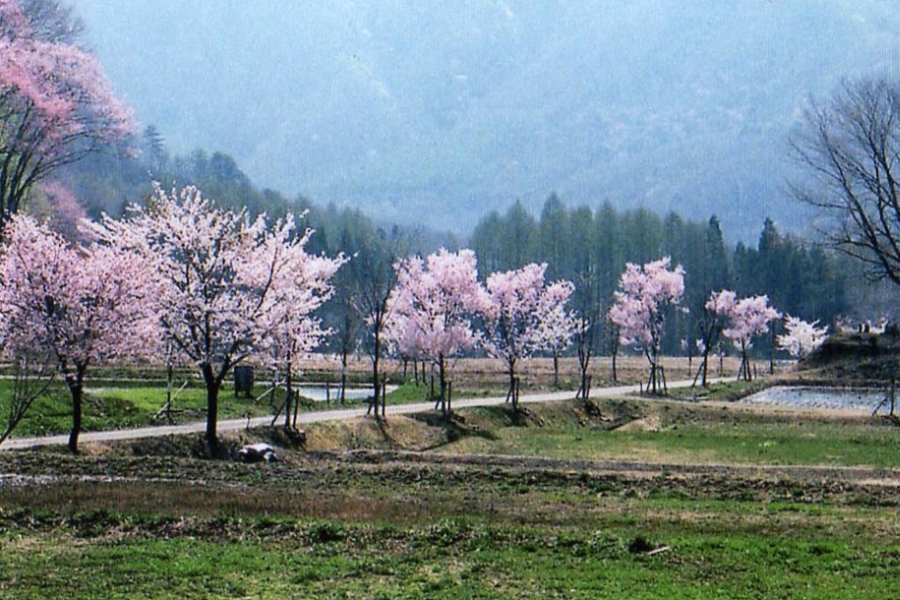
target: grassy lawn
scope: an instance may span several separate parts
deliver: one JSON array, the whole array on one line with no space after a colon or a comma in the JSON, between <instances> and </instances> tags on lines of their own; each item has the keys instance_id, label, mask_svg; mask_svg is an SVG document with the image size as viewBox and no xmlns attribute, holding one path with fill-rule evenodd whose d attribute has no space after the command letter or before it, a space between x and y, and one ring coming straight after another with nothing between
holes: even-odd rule
<instances>
[{"instance_id":1,"label":"grassy lawn","mask_svg":"<svg viewBox=\"0 0 900 600\"><path fill-rule=\"evenodd\" d=\"M508 418L504 407L477 408L467 412L467 424L491 435L468 435L442 450L464 454L478 453L544 457L569 460L622 460L676 464L738 464L900 467L900 430L889 421L879 418L832 418L807 414L765 413L736 406L712 406L673 402L633 400L597 402L609 421L597 423L578 413L576 402L543 406L536 412L541 422L537 425L519 427L501 426Z\"/></svg>"},{"instance_id":2,"label":"grassy lawn","mask_svg":"<svg viewBox=\"0 0 900 600\"><path fill-rule=\"evenodd\" d=\"M735 515L749 506L738 505L720 512L689 515L692 519L709 518L708 527L656 517L650 506L632 504L633 516L599 516L577 528L569 526L492 524L479 519L439 518L427 524L355 523L301 519L220 517L202 520L156 519L148 523L106 515L77 515L51 529L26 532L14 528L0 535L0 598L333 598L893 598L900 594L896 571L900 566L900 544L876 539L865 540L843 526L836 533L817 530L840 522L836 515L795 520L775 538L761 526L746 527Z\"/></svg>"},{"instance_id":3,"label":"grassy lawn","mask_svg":"<svg viewBox=\"0 0 900 600\"><path fill-rule=\"evenodd\" d=\"M537 431L530 429L509 429L498 433L495 439L473 437L446 449L461 453L488 453L586 460L606 459L681 464L700 463L857 466L900 467L900 433L885 427L861 425L850 427L836 425L812 427L799 424L777 423L736 428L728 424L701 423L684 425L665 430L633 430L610 432L599 430L566 429L550 431Z\"/></svg>"},{"instance_id":4,"label":"grassy lawn","mask_svg":"<svg viewBox=\"0 0 900 600\"><path fill-rule=\"evenodd\" d=\"M89 381L85 389L85 399L83 415L83 431L90 431L136 427L166 423L165 418L154 418L163 406L166 398L166 390L164 384L150 384L142 382L101 381ZM53 385L48 392L37 399L15 431L15 436L34 436L67 433L71 427L71 395L63 383L59 382ZM201 420L205 419L206 392L198 382L181 389L173 403L173 422L181 422ZM229 391L223 391L220 395L220 418L239 418L248 412L252 415L272 414L268 402L257 403L241 398L237 398ZM10 394L11 385L10 381L0 380L0 410Z\"/></svg>"}]
</instances>

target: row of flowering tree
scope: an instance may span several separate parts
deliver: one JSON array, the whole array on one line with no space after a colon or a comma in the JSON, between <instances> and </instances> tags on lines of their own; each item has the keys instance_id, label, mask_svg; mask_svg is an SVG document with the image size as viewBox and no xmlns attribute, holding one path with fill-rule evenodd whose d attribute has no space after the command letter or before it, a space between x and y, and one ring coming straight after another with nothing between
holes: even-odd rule
<instances>
[{"instance_id":1,"label":"row of flowering tree","mask_svg":"<svg viewBox=\"0 0 900 600\"><path fill-rule=\"evenodd\" d=\"M0 312L3 340L12 355L47 349L72 394L73 419L68 448L76 452L81 423L84 376L90 366L129 356L157 359L172 348L200 371L208 393L206 438L211 451L217 451L218 394L224 379L234 366L254 355L282 371L289 388L285 404L289 412L290 381L299 359L313 349L325 333L313 313L332 293L331 279L345 259L310 255L303 249L312 233L299 231L291 216L269 226L263 216L251 221L246 212L219 209L192 187L168 193L159 187L146 207L133 207L129 218L118 220L107 217L91 227L94 240L88 244L73 244L26 216L13 217L4 232L0 269Z\"/></svg>"},{"instance_id":2,"label":"row of flowering tree","mask_svg":"<svg viewBox=\"0 0 900 600\"><path fill-rule=\"evenodd\" d=\"M776 346L795 358L804 358L823 344L828 334L828 328L818 326L818 322L809 323L800 318L782 314L769 305L768 296L762 295L740 298L731 289L712 293L705 305L701 328L701 338L698 342L701 352L701 363L695 380L700 379L703 386L707 385L708 360L711 349L717 346L721 337L728 339L740 353L741 361L737 378L750 381L752 377L749 354L754 338L768 334L772 323L784 317L784 333L776 337Z\"/></svg>"},{"instance_id":3,"label":"row of flowering tree","mask_svg":"<svg viewBox=\"0 0 900 600\"><path fill-rule=\"evenodd\" d=\"M73 244L27 216L13 217L5 229L0 254L0 339L15 359L48 357L71 391L73 418L69 447L77 452L85 375L91 366L128 356L157 360L176 354L198 367L207 391L207 441L214 451L217 445L218 395L227 373L252 355L281 373L285 384L285 425L290 423L293 374L326 333L314 313L332 295L334 275L346 259L312 255L304 251L312 232L299 231L292 215L271 225L262 216L252 221L246 213L219 209L192 187L167 192L158 186L146 207L133 207L127 219L106 218L88 228L90 242ZM414 256L395 263L396 282L378 314L379 325L400 354L429 360L439 371L443 411L450 412L447 384L448 361L479 346L488 355L505 362L513 403L517 403L517 368L521 361L540 351L556 351L571 338L578 319L565 306L574 288L568 281L545 282L546 265L530 264L520 269L490 274L483 286L479 280L475 256L469 249L454 253L443 250L424 259ZM684 291L684 271L666 258L641 266L628 264L609 315L624 341L640 344L651 365L648 390L660 391L660 344L666 312L680 301ZM742 353L741 377L751 377L747 353L753 337L768 331L768 323L780 316L763 296L740 299L728 290L713 294L706 306L709 319L704 335L703 375L709 350L719 334L732 340ZM789 317L786 334L778 339L781 346L798 355L821 343L825 331Z\"/></svg>"},{"instance_id":4,"label":"row of flowering tree","mask_svg":"<svg viewBox=\"0 0 900 600\"><path fill-rule=\"evenodd\" d=\"M546 265L531 264L516 270L490 274L484 286L479 281L475 254L470 250L455 252L441 250L425 258L411 257L396 263L397 285L390 299L390 315L387 326L389 336L400 355L421 358L436 366L439 375L441 408L445 415L451 412L447 387L448 361L480 345L489 356L504 360L509 378L509 396L518 408L516 391L517 367L522 360L541 350L551 350L570 338L574 328L574 318L564 307L574 287L568 282L562 281L547 284L545 280Z\"/></svg>"},{"instance_id":5,"label":"row of flowering tree","mask_svg":"<svg viewBox=\"0 0 900 600\"><path fill-rule=\"evenodd\" d=\"M672 308L678 306L684 293L684 270L679 266L672 267L670 257L642 265L627 264L608 315L610 320L617 328L622 342L639 346L651 365L647 388L650 393L658 393L664 389L664 378L660 363L660 349L666 316ZM722 290L711 294L704 307L704 314L700 320L700 345L701 360L697 375L703 386L707 385L708 360L711 350L718 345L722 336L730 341L740 353L741 361L737 377L750 382L752 375L749 354L754 338L769 333L771 323L782 318L781 313L769 305L768 296L762 295L739 298L732 290ZM785 326L786 333L777 338L778 346L797 358L804 356L822 344L827 334L827 329L787 315Z\"/></svg>"}]
</instances>

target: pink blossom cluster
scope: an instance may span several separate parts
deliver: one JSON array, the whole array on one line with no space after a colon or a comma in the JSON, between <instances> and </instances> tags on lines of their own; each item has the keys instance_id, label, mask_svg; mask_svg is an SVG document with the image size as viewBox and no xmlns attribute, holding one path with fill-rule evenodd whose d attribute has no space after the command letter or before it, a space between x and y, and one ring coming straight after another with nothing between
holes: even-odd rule
<instances>
[{"instance_id":1,"label":"pink blossom cluster","mask_svg":"<svg viewBox=\"0 0 900 600\"><path fill-rule=\"evenodd\" d=\"M642 265L627 263L619 282L619 289L615 292L613 305L609 311L609 318L619 329L621 339L626 343L640 344L646 352L655 355L658 351L664 319L664 308L679 303L684 293L684 269L679 265L672 269L670 256Z\"/></svg>"},{"instance_id":2,"label":"pink blossom cluster","mask_svg":"<svg viewBox=\"0 0 900 600\"><path fill-rule=\"evenodd\" d=\"M40 220L46 220L47 225L53 230L61 234L68 240L83 240L82 224L87 218L87 212L75 195L68 187L55 180L49 180L39 184L37 188L40 193L39 197L43 202L31 204L29 212L34 215Z\"/></svg>"},{"instance_id":3,"label":"pink blossom cluster","mask_svg":"<svg viewBox=\"0 0 900 600\"><path fill-rule=\"evenodd\" d=\"M712 294L705 306L707 311L714 315L723 316L728 322L729 326L722 329L722 335L729 339L741 353L741 364L739 374L739 378L743 376L748 382L751 378L751 372L748 351L751 347L753 338L769 332L769 323L781 318L781 314L769 304L768 296L760 295L738 299L735 292L728 290L723 290Z\"/></svg>"},{"instance_id":4,"label":"pink blossom cluster","mask_svg":"<svg viewBox=\"0 0 900 600\"><path fill-rule=\"evenodd\" d=\"M0 0L0 224L4 223L23 206L32 187L62 165L74 162L105 144L123 139L136 130L131 110L115 97L96 58L77 46L60 40L40 29L40 3L23 4L16 0Z\"/></svg>"},{"instance_id":5,"label":"pink blossom cluster","mask_svg":"<svg viewBox=\"0 0 900 600\"><path fill-rule=\"evenodd\" d=\"M27 216L16 216L4 230L3 259L0 263L0 311L3 317L3 338L9 352L29 352L39 348L50 350L64 372L69 369L140 354L151 344L155 321L150 302L156 290L143 265L108 246L96 243L85 246L72 246L59 235Z\"/></svg>"},{"instance_id":6,"label":"pink blossom cluster","mask_svg":"<svg viewBox=\"0 0 900 600\"><path fill-rule=\"evenodd\" d=\"M721 313L726 315L731 325L723 329L722 334L734 343L737 348L744 350L750 347L754 337L767 333L769 329L769 323L780 318L781 314L775 309L769 306L767 295L761 295L753 296L737 300L732 292L722 291L720 295L729 298L720 305Z\"/></svg>"},{"instance_id":7,"label":"pink blossom cluster","mask_svg":"<svg viewBox=\"0 0 900 600\"><path fill-rule=\"evenodd\" d=\"M332 294L332 276L345 261L343 257L331 259L306 253L305 248L312 231L296 236L295 218L291 215L269 227L263 215L251 221L246 213L219 209L194 186L167 192L157 185L148 209L132 206L130 219L120 221L106 217L95 231L109 244L134 254L145 263L160 287L154 302L164 337L173 340L182 353L198 365L218 365L225 369L253 354L269 356L273 353L282 361L285 351L299 357L315 346L324 334L311 314Z\"/></svg>"},{"instance_id":8,"label":"pink blossom cluster","mask_svg":"<svg viewBox=\"0 0 900 600\"><path fill-rule=\"evenodd\" d=\"M46 157L62 150L74 140L85 136L95 139L115 139L134 131L133 117L130 110L114 96L101 67L94 56L71 44L39 39L17 0L3 0L0 4L0 117L0 131L8 144L14 139Z\"/></svg>"},{"instance_id":9,"label":"pink blossom cluster","mask_svg":"<svg viewBox=\"0 0 900 600\"><path fill-rule=\"evenodd\" d=\"M821 346L828 336L828 327L818 327L818 320L810 323L799 318L788 315L785 318L785 333L776 337L777 345L795 358L804 357Z\"/></svg>"},{"instance_id":10,"label":"pink blossom cluster","mask_svg":"<svg viewBox=\"0 0 900 600\"><path fill-rule=\"evenodd\" d=\"M487 278L486 287L489 299L484 310L486 336L483 343L486 352L491 356L504 359L512 372L517 361L544 349L562 349L569 343L575 326L575 318L564 306L575 288L569 281L562 281L546 284L544 278L547 265L531 263L520 269L493 273Z\"/></svg>"},{"instance_id":11,"label":"pink blossom cluster","mask_svg":"<svg viewBox=\"0 0 900 600\"><path fill-rule=\"evenodd\" d=\"M410 352L409 356L426 358L436 362L473 348L479 339L471 320L487 305L488 299L478 280L476 256L472 250L464 250L454 253L442 249L424 260L419 257L409 257L396 264L397 284L389 302L391 307L387 331L401 351Z\"/></svg>"}]
</instances>

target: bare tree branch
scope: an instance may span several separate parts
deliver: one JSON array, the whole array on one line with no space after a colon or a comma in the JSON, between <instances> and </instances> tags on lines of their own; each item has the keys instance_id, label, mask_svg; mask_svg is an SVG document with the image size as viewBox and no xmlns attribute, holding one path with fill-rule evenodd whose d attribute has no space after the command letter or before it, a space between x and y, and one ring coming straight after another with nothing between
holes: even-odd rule
<instances>
[{"instance_id":1,"label":"bare tree branch","mask_svg":"<svg viewBox=\"0 0 900 600\"><path fill-rule=\"evenodd\" d=\"M799 201L820 209L832 219L825 233L835 248L860 261L867 267L867 274L874 280L888 279L900 285L900 145L900 84L882 79L858 82L845 82L828 105L817 105L806 112L803 129L790 140L794 158L807 174L808 180L803 183L792 183L790 190Z\"/></svg>"}]
</instances>

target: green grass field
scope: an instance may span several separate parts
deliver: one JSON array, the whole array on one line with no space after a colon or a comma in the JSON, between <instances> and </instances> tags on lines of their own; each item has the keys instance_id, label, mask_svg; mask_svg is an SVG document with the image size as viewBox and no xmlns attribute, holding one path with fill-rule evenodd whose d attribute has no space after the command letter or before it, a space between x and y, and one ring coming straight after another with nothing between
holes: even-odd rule
<instances>
[{"instance_id":1,"label":"green grass field","mask_svg":"<svg viewBox=\"0 0 900 600\"><path fill-rule=\"evenodd\" d=\"M732 404L626 399L597 401L600 414L589 414L580 402L531 405L516 415L507 406L464 410L450 426L431 416L393 417L384 425L367 419L309 426L306 449L282 449L284 462L252 465L190 458L176 439L157 446L124 443L74 457L53 449L0 454L0 599L61 598L729 598L900 598L900 519L900 430L891 419L749 409ZM96 427L111 427L133 413L134 425L162 406L159 387L137 384L127 387L92 387ZM422 389L409 385L396 393L395 402L420 401ZM203 407L202 390L185 390L181 406ZM238 442L270 438L242 432ZM715 398L736 394L733 386L723 386Z\"/></svg>"},{"instance_id":2,"label":"green grass field","mask_svg":"<svg viewBox=\"0 0 900 600\"><path fill-rule=\"evenodd\" d=\"M673 402L626 402L607 402L604 412L619 411L628 417L621 426L611 430L580 424L568 406L546 406L538 411L545 427L494 427L492 436L468 436L446 450L461 453L486 453L586 460L604 459L683 464L712 463L737 464L862 466L900 468L900 437L897 429L878 419L857 418L852 419L807 415L764 415L737 407L711 407ZM498 425L503 422L502 409L484 408L469 411L472 422Z\"/></svg>"},{"instance_id":3,"label":"green grass field","mask_svg":"<svg viewBox=\"0 0 900 600\"><path fill-rule=\"evenodd\" d=\"M634 534L635 527L607 525L594 530L524 526L501 526L446 519L422 526L365 525L324 522L266 520L249 523L231 520L215 523L229 532L216 537L185 535L164 539L158 536L86 535L69 526L43 535L4 539L0 576L0 597L22 599L58 597L81 598L610 598L894 598L900 591L895 572L900 566L900 546L816 536L802 530L786 538L773 539L757 532L731 531L695 532L669 525L653 528L651 539ZM654 536L669 544L663 552L650 556Z\"/></svg>"}]
</instances>

